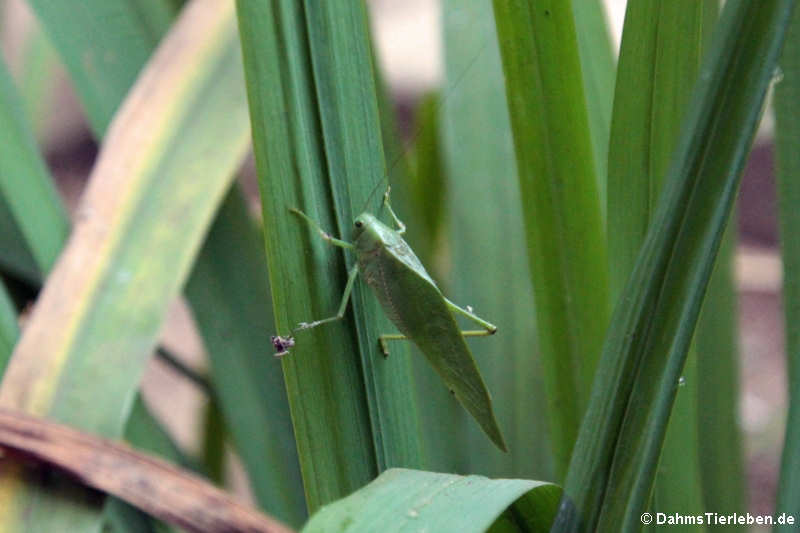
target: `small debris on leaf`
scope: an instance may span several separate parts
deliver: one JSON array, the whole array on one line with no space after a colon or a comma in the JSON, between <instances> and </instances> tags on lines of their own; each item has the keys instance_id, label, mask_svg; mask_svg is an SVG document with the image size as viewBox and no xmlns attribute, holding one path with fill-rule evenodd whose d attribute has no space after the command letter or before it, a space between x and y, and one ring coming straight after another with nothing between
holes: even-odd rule
<instances>
[{"instance_id":1,"label":"small debris on leaf","mask_svg":"<svg viewBox=\"0 0 800 533\"><path fill-rule=\"evenodd\" d=\"M290 336L286 337L280 336L271 336L271 341L275 350L276 350L275 357L281 357L289 353L289 348L293 347L295 344L294 338Z\"/></svg>"}]
</instances>

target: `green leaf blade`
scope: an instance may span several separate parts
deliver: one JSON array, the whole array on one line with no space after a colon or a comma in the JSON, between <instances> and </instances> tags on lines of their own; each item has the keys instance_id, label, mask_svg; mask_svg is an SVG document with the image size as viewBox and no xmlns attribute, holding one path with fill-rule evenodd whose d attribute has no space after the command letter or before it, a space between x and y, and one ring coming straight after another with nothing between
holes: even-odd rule
<instances>
[{"instance_id":1,"label":"green leaf blade","mask_svg":"<svg viewBox=\"0 0 800 533\"><path fill-rule=\"evenodd\" d=\"M237 5L245 67L254 148L264 219L264 233L274 312L276 333L285 336L300 322L331 315L335 310L344 287L342 255L307 230L304 224L289 212L290 207L300 208L326 228L333 228L334 215L328 199L329 189L324 174L324 155L314 99L310 61L305 36L305 25L299 3L290 1L277 3L238 1ZM339 325L304 332L297 336L295 345L282 362L309 512L362 486L377 475L377 465L355 334Z\"/></svg>"},{"instance_id":2,"label":"green leaf blade","mask_svg":"<svg viewBox=\"0 0 800 533\"><path fill-rule=\"evenodd\" d=\"M708 25L713 24L716 13L712 2L696 2L690 0L665 2L635 1L628 3L623 31L611 134L609 157L608 231L610 267L614 296L618 295L629 276L650 224L659 196L666 171L699 67ZM658 477L653 498L653 508L666 513L680 512L699 516L705 509L701 498L697 413L697 355L691 352L683 374L684 384L677 397L658 469Z\"/></svg>"},{"instance_id":3,"label":"green leaf blade","mask_svg":"<svg viewBox=\"0 0 800 533\"><path fill-rule=\"evenodd\" d=\"M120 0L116 1L92 0L75 4L45 0L30 0L31 7L35 10L52 41L57 47L70 73L95 135L102 137L111 120L112 113L124 98L160 38L169 26L171 10L163 0L148 0L145 7L135 0ZM102 31L85 31L95 25L95 21L102 21L104 27ZM83 32L74 30L83 27Z\"/></svg>"},{"instance_id":4,"label":"green leaf blade","mask_svg":"<svg viewBox=\"0 0 800 533\"><path fill-rule=\"evenodd\" d=\"M368 21L364 3L356 0L333 3L305 2L308 36L330 184L340 239L349 240L355 218L362 212L378 214L387 182L375 78L372 69ZM409 351L407 346L393 345L391 358L384 357L377 344L378 335L394 330L376 299L363 284L357 284L353 293L352 302L377 462L379 471L392 467L421 467L423 454L421 446ZM355 261L355 256L347 258L348 271Z\"/></svg>"},{"instance_id":5,"label":"green leaf blade","mask_svg":"<svg viewBox=\"0 0 800 533\"><path fill-rule=\"evenodd\" d=\"M19 327L17 321L17 313L9 296L4 284L0 280L0 377L1 379L11 355L13 349L19 336Z\"/></svg>"},{"instance_id":6,"label":"green leaf blade","mask_svg":"<svg viewBox=\"0 0 800 533\"><path fill-rule=\"evenodd\" d=\"M616 70L615 55L605 13L605 7L600 0L582 0L572 2L583 77L596 171L599 199L604 219L607 202L607 173L609 141Z\"/></svg>"},{"instance_id":7,"label":"green leaf blade","mask_svg":"<svg viewBox=\"0 0 800 533\"><path fill-rule=\"evenodd\" d=\"M33 283L39 282L54 263L69 232L69 221L43 158L39 152L36 141L25 116L22 103L4 64L0 61L0 122L2 126L0 148L0 249L0 263L12 272Z\"/></svg>"},{"instance_id":8,"label":"green leaf blade","mask_svg":"<svg viewBox=\"0 0 800 533\"><path fill-rule=\"evenodd\" d=\"M777 499L776 513L784 512L797 517L800 512L800 331L795 325L800 317L800 244L795 236L800 224L800 213L797 208L800 203L800 119L800 9L795 9L779 65L782 71L782 80L776 84L774 100L776 124L777 177L779 196L779 218L783 265L783 301L786 329L786 347L789 384L789 407L786 424L786 432ZM775 531L789 531L793 526L775 526Z\"/></svg>"},{"instance_id":9,"label":"green leaf blade","mask_svg":"<svg viewBox=\"0 0 800 533\"><path fill-rule=\"evenodd\" d=\"M733 271L737 224L730 223L725 233L714 271L710 280L694 339L697 362L697 405L704 407L698 411L698 437L700 449L700 458L702 497L707 509L727 514L746 508L746 481L741 432L738 411L739 386L737 312L735 287ZM730 220L736 220L734 210Z\"/></svg>"},{"instance_id":10,"label":"green leaf blade","mask_svg":"<svg viewBox=\"0 0 800 533\"><path fill-rule=\"evenodd\" d=\"M321 509L303 529L303 533L328 532L414 531L425 530L432 531L491 532L516 531L545 532L555 512L561 490L558 486L543 482L513 479L492 480L479 476L461 476L401 469L390 469L364 488L345 498Z\"/></svg>"}]
</instances>

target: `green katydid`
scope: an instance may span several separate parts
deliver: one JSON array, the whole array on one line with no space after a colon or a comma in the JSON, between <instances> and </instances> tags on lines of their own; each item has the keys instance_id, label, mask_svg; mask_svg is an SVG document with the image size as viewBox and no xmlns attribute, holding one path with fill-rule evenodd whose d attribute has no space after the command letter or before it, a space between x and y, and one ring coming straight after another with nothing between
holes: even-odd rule
<instances>
[{"instance_id":1,"label":"green katydid","mask_svg":"<svg viewBox=\"0 0 800 533\"><path fill-rule=\"evenodd\" d=\"M369 213L362 213L354 220L353 243L334 238L303 212L293 208L289 210L301 217L329 243L356 252L357 263L351 268L338 311L335 316L307 323L300 323L295 331L312 328L343 318L357 276L360 272L377 297L384 311L402 333L381 335L378 340L384 356L389 354L387 341L410 340L421 350L454 396L475 419L492 441L503 451L507 449L492 409L490 396L472 355L464 339L465 336L485 336L494 334L497 330L495 326L475 315L470 308L464 309L445 298L412 250L401 236L405 231L405 226L391 209L388 189L383 202L398 229L393 230ZM454 318L454 313L469 318L484 329L461 331ZM294 338L274 337L273 342L280 355L288 354L288 348L294 344Z\"/></svg>"}]
</instances>

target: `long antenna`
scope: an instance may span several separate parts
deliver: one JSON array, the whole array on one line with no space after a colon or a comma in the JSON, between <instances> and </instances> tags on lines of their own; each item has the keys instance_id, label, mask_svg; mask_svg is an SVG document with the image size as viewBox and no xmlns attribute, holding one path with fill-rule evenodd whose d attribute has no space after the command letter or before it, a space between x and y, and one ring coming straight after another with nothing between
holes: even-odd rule
<instances>
[{"instance_id":1,"label":"long antenna","mask_svg":"<svg viewBox=\"0 0 800 533\"><path fill-rule=\"evenodd\" d=\"M408 142L406 147L397 155L389 167L386 167L382 177L376 181L362 207L360 211L364 211L368 206L381 184L385 184L388 188L388 176L395 168L398 163L408 155L409 151L421 134L424 128L423 124L417 124L416 128ZM483 53L489 44L487 39L483 44L467 65L455 80L454 84L450 86L442 98L438 99L434 107L434 113L438 114L445 102L458 87Z\"/></svg>"}]
</instances>

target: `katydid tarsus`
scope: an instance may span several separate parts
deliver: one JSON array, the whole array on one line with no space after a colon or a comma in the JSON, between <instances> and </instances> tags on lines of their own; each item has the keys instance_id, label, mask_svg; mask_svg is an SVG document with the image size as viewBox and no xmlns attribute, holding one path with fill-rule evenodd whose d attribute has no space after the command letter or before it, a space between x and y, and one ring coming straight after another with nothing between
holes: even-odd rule
<instances>
[{"instance_id":1,"label":"katydid tarsus","mask_svg":"<svg viewBox=\"0 0 800 533\"><path fill-rule=\"evenodd\" d=\"M400 330L401 334L382 334L377 340L385 357L389 354L388 341L409 340L416 344L455 397L474 418L493 442L503 451L507 449L492 409L490 396L472 355L464 339L465 336L485 336L494 334L497 330L495 326L474 314L471 309L459 307L444 296L401 235L405 232L405 226L392 210L387 189L383 203L398 229L391 229L370 213L362 213L354 220L353 243L334 238L303 212L293 208L291 212L299 216L328 243L355 252L358 261L351 268L337 314L327 318L299 324L295 331L308 329L343 319L354 284L359 273L374 292L387 316ZM484 329L461 331L453 315L461 315L474 322ZM276 337L273 343L285 355L293 338Z\"/></svg>"}]
</instances>

